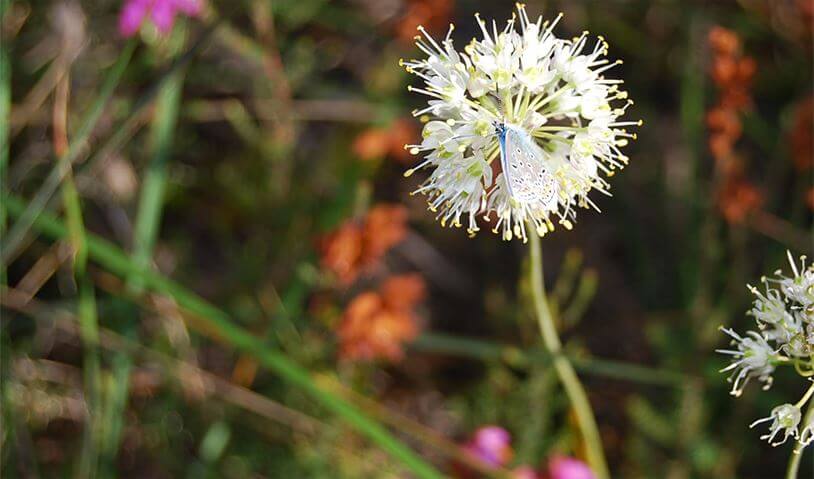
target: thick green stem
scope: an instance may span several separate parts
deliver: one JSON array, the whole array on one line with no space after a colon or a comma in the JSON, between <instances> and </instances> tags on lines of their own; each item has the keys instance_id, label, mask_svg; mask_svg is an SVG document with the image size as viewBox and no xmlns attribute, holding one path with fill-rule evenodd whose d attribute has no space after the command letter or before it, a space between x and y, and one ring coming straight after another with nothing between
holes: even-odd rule
<instances>
[{"instance_id":1,"label":"thick green stem","mask_svg":"<svg viewBox=\"0 0 814 479\"><path fill-rule=\"evenodd\" d=\"M800 463L805 449L796 445L789 459L786 475L786 479L797 479ZM814 418L814 401L810 401L807 411L802 421L803 427L811 422ZM809 392L814 389L813 385L809 390Z\"/></svg>"},{"instance_id":2,"label":"thick green stem","mask_svg":"<svg viewBox=\"0 0 814 479\"><path fill-rule=\"evenodd\" d=\"M546 296L543 278L543 268L541 242L539 237L535 234L531 234L530 252L531 264L531 287L535 310L545 347L553 357L554 368L568 396L576 415L578 426L585 442L588 463L599 479L606 479L610 477L597 426L592 410L585 391L573 367L568 359L560 354L562 347Z\"/></svg>"}]
</instances>

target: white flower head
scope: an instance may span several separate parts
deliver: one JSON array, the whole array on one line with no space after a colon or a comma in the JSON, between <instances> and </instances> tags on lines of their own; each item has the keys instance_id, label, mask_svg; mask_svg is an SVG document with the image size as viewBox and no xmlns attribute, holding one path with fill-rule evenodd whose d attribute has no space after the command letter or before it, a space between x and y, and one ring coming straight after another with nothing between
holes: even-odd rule
<instances>
[{"instance_id":1,"label":"white flower head","mask_svg":"<svg viewBox=\"0 0 814 479\"><path fill-rule=\"evenodd\" d=\"M798 426L801 420L801 411L798 406L787 403L776 407L772 410L770 416L753 422L750 426L751 428L758 424L771 421L769 433L760 437L760 439L769 441L773 446L777 446L786 442L789 437L798 438L799 436ZM776 442L773 442L778 434L782 432L782 438Z\"/></svg>"},{"instance_id":2,"label":"white flower head","mask_svg":"<svg viewBox=\"0 0 814 479\"><path fill-rule=\"evenodd\" d=\"M802 310L807 313L810 319L812 314L814 314L814 264L806 266L806 256L800 257L800 267L799 270L790 252L787 252L788 259L794 276L789 277L783 276L779 271L776 273L779 277L776 281L780 284L780 289L789 302L793 303L793 308Z\"/></svg>"},{"instance_id":3,"label":"white flower head","mask_svg":"<svg viewBox=\"0 0 814 479\"><path fill-rule=\"evenodd\" d=\"M733 371L728 380L733 383L731 394L735 396L740 396L744 388L751 378L755 378L764 383L764 390L771 386L773 379L771 375L774 371L775 367L772 361L777 358L777 354L762 335L754 331L750 331L742 337L730 329L722 328L720 329L732 338L732 345L737 347L737 350L720 349L715 351L733 357L733 362L720 372Z\"/></svg>"},{"instance_id":4,"label":"white flower head","mask_svg":"<svg viewBox=\"0 0 814 479\"><path fill-rule=\"evenodd\" d=\"M764 286L764 292L753 286L748 287L755 296L752 309L747 313L755 318L764 335L769 341L773 341L788 355L805 359L814 353L814 265L806 265L804 255L800 260L799 269L790 252L787 252L793 275L786 276L779 270L775 272L775 277L770 278L764 277L760 279Z\"/></svg>"},{"instance_id":5,"label":"white flower head","mask_svg":"<svg viewBox=\"0 0 814 479\"><path fill-rule=\"evenodd\" d=\"M573 39L560 39L552 32L562 15L551 22L531 21L522 5L517 4L517 12L502 30L476 16L483 37L470 43L463 52L455 51L451 37L452 25L443 41L437 42L420 27L417 45L427 58L400 62L406 69L423 80L423 87L409 89L430 97L427 107L412 112L425 122L422 143L405 146L414 154L422 154L425 161L407 172L406 177L421 168L432 168L431 176L415 191L427 195L430 208L443 225L466 226L471 235L478 231L478 218L491 221L491 213L495 214L494 231L506 239L516 238L527 239L527 230L542 235L554 229L556 222L570 229L576 217L575 207L597 207L587 196L593 189L609 195L609 183L600 175L611 176L629 162L620 149L637 136L625 130L642 122L618 121L632 102L620 88L623 81L604 77L604 73L618 63L606 60L607 44L601 37L589 47L587 32ZM501 152L495 124L509 124L528 135L541 150L546 171L554 177L553 194L544 201L534 201L511 195L506 172L494 173Z\"/></svg>"}]
</instances>

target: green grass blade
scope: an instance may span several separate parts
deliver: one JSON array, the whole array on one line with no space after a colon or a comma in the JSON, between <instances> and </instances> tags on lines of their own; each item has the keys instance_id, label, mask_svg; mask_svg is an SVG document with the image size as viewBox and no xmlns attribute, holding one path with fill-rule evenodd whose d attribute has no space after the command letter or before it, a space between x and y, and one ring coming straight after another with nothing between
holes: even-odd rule
<instances>
[{"instance_id":1,"label":"green grass blade","mask_svg":"<svg viewBox=\"0 0 814 479\"><path fill-rule=\"evenodd\" d=\"M234 324L226 313L180 285L152 271L138 269L132 259L114 245L93 235L88 235L89 257L115 275L125 278L131 275L140 275L146 289L172 297L182 308L196 316L198 324L210 335L219 338L242 352L251 355L261 364L295 386L300 388L323 406L339 416L374 443L397 459L419 478L440 478L444 476L396 438L380 424L370 418L353 405L317 384L308 371L273 349L269 349L266 344L244 329ZM61 222L45 212L34 219L33 226L40 232L53 238L66 238L67 230ZM11 214L18 217L25 209L25 203L16 197L3 197Z\"/></svg>"},{"instance_id":2,"label":"green grass blade","mask_svg":"<svg viewBox=\"0 0 814 479\"><path fill-rule=\"evenodd\" d=\"M117 477L115 470L115 460L117 456L125 421L124 414L127 404L132 366L132 362L128 354L120 352L113 357L112 364L112 372L107 376L105 381L104 408L102 415L102 422L100 426L100 477L109 478Z\"/></svg>"},{"instance_id":3,"label":"green grass blade","mask_svg":"<svg viewBox=\"0 0 814 479\"><path fill-rule=\"evenodd\" d=\"M97 97L81 122L80 127L76 134L67 151L58 158L57 165L50 173L25 211L17 220L4 239L0 253L0 263L6 265L15 254L36 219L43 210L65 176L70 170L71 165L75 159L86 146L88 140L113 92L118 84L131 58L137 44L136 40L131 40L121 52L117 61L108 73Z\"/></svg>"},{"instance_id":4,"label":"green grass blade","mask_svg":"<svg viewBox=\"0 0 814 479\"><path fill-rule=\"evenodd\" d=\"M67 152L58 160L58 167L53 170L40 187L23 215L18 218L17 222L3 241L0 250L0 264L5 265L16 255L33 223L37 216L44 211L68 170L67 166L76 161L83 150L84 145L104 108L103 97L111 95L126 67L138 42L136 37L129 42L108 74L103 85L101 92L76 136L76 141L72 143ZM114 151L129 138L137 127L137 119L142 111L150 104L171 74L189 63L194 56L205 44L221 21L217 21L211 25L197 38L195 42L178 60L174 62L160 78L135 104L124 126L118 129L102 148L103 155L97 155L85 166L88 168ZM97 117L91 117L98 111Z\"/></svg>"},{"instance_id":5,"label":"green grass blade","mask_svg":"<svg viewBox=\"0 0 814 479\"><path fill-rule=\"evenodd\" d=\"M151 261L160 226L167 180L167 163L171 150L174 131L176 126L185 68L178 68L171 71L158 92L152 125L152 160L147 169L142 185L135 224L132 257L139 270L151 269ZM115 463L118 452L124 420L123 416L127 403L128 382L129 372L132 368L132 360L128 352L120 351L115 354L113 377L109 380L104 412L105 418L105 429L102 435L103 442L100 468L102 477L115 477ZM140 275L130 275L127 279L127 290L133 294L140 294L144 291ZM184 35L175 29L175 47L181 47ZM138 314L134 305L127 305L132 311L134 319Z\"/></svg>"},{"instance_id":6,"label":"green grass blade","mask_svg":"<svg viewBox=\"0 0 814 479\"><path fill-rule=\"evenodd\" d=\"M101 399L100 370L100 363L98 350L99 336L95 296L93 285L87 277L81 277L79 287L78 317L80 324L80 333L84 349L83 370L85 385L85 399L88 415L83 432L83 444L76 478L91 478L96 477L99 455L99 416Z\"/></svg>"},{"instance_id":7,"label":"green grass blade","mask_svg":"<svg viewBox=\"0 0 814 479\"><path fill-rule=\"evenodd\" d=\"M69 233L69 239L73 254L73 266L75 275L78 279L84 276L87 259L86 231L85 231L80 197L75 184L72 173L69 172L65 179L62 189L66 220Z\"/></svg>"},{"instance_id":8,"label":"green grass blade","mask_svg":"<svg viewBox=\"0 0 814 479\"><path fill-rule=\"evenodd\" d=\"M8 39L0 39L0 46L0 187L4 192L6 188L6 177L9 160L10 139L11 95L11 65ZM5 237L6 223L6 206L0 202L0 238ZM10 2L6 0L0 0L0 22L2 20ZM5 266L0 263L0 282L5 282Z\"/></svg>"},{"instance_id":9,"label":"green grass blade","mask_svg":"<svg viewBox=\"0 0 814 479\"><path fill-rule=\"evenodd\" d=\"M167 163L172 146L173 135L177 121L184 75L183 70L177 70L171 74L158 95L152 129L153 158L145 174L142 186L134 233L133 261L141 271L149 268L160 225L167 180ZM129 278L131 292L140 292L142 287L138 274Z\"/></svg>"}]
</instances>

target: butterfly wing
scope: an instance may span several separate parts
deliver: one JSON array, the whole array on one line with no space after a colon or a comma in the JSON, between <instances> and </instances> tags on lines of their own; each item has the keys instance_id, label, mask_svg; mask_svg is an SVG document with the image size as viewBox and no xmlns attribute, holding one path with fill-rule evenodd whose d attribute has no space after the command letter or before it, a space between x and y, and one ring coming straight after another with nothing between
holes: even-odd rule
<instances>
[{"instance_id":1,"label":"butterfly wing","mask_svg":"<svg viewBox=\"0 0 814 479\"><path fill-rule=\"evenodd\" d=\"M501 143L501 162L504 175L506 179L510 195L517 200L550 210L556 207L558 190L558 185L553 175L546 164L545 153L527 133L516 127L506 126L504 139Z\"/></svg>"}]
</instances>

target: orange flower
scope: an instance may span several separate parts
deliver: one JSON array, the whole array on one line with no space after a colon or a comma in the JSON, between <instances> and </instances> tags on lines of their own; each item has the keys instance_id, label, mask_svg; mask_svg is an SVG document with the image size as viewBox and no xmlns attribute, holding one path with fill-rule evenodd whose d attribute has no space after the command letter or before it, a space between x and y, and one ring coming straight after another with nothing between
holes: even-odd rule
<instances>
[{"instance_id":1,"label":"orange flower","mask_svg":"<svg viewBox=\"0 0 814 479\"><path fill-rule=\"evenodd\" d=\"M726 135L713 133L709 137L708 143L710 151L716 160L716 165L722 162L731 155L734 141Z\"/></svg>"},{"instance_id":2,"label":"orange flower","mask_svg":"<svg viewBox=\"0 0 814 479\"><path fill-rule=\"evenodd\" d=\"M378 261L389 249L401 241L407 234L407 209L400 205L378 205L369 211L365 222L363 236L364 241L363 258L368 262Z\"/></svg>"},{"instance_id":3,"label":"orange flower","mask_svg":"<svg viewBox=\"0 0 814 479\"><path fill-rule=\"evenodd\" d=\"M389 153L393 158L402 163L412 163L414 158L405 147L405 145L414 141L419 134L417 130L415 121L411 118L402 118L397 120L391 125L390 134L390 148Z\"/></svg>"},{"instance_id":4,"label":"orange flower","mask_svg":"<svg viewBox=\"0 0 814 479\"><path fill-rule=\"evenodd\" d=\"M713 53L713 57L710 69L710 74L719 91L719 102L722 107L736 109L742 109L751 105L750 87L757 68L755 59L741 55L741 44L737 34L730 30L717 26L711 29L708 36L708 42Z\"/></svg>"},{"instance_id":5,"label":"orange flower","mask_svg":"<svg viewBox=\"0 0 814 479\"><path fill-rule=\"evenodd\" d=\"M368 128L358 135L353 142L352 149L355 155L366 161L381 158L389 155L401 163L412 161L412 155L403 147L418 135L413 121L409 119L398 119L386 128Z\"/></svg>"},{"instance_id":6,"label":"orange flower","mask_svg":"<svg viewBox=\"0 0 814 479\"><path fill-rule=\"evenodd\" d=\"M708 42L716 54L730 56L736 54L740 49L740 41L737 35L732 31L720 26L714 26L708 34Z\"/></svg>"},{"instance_id":7,"label":"orange flower","mask_svg":"<svg viewBox=\"0 0 814 479\"><path fill-rule=\"evenodd\" d=\"M347 285L353 282L362 271L378 263L391 247L403 240L407 232L407 211L403 206L382 204L373 207L362 222L350 220L341 225L338 229L323 238L320 245L322 267L335 275L341 284Z\"/></svg>"},{"instance_id":8,"label":"orange flower","mask_svg":"<svg viewBox=\"0 0 814 479\"><path fill-rule=\"evenodd\" d=\"M712 109L708 112L706 118L708 127L713 130L731 138L736 138L740 137L742 130L742 125L738 115L734 110L718 106Z\"/></svg>"},{"instance_id":9,"label":"orange flower","mask_svg":"<svg viewBox=\"0 0 814 479\"><path fill-rule=\"evenodd\" d=\"M414 312L415 305L423 299L425 286L420 276L414 274L390 278L382 286L379 292L364 292L355 297L347 307L338 329L340 358L348 360L364 360L383 359L396 362L404 357L403 344L415 338L419 333L418 319Z\"/></svg>"},{"instance_id":10,"label":"orange flower","mask_svg":"<svg viewBox=\"0 0 814 479\"><path fill-rule=\"evenodd\" d=\"M424 299L426 292L425 282L419 274L407 274L389 278L380 286L380 293L388 307L395 309L406 310L410 310Z\"/></svg>"},{"instance_id":11,"label":"orange flower","mask_svg":"<svg viewBox=\"0 0 814 479\"><path fill-rule=\"evenodd\" d=\"M745 180L734 178L729 178L719 192L718 199L718 206L721 213L728 222L733 223L741 223L746 219L747 215L760 207L763 201L763 196L754 186Z\"/></svg>"},{"instance_id":12,"label":"orange flower","mask_svg":"<svg viewBox=\"0 0 814 479\"><path fill-rule=\"evenodd\" d=\"M735 110L721 106L716 106L707 113L706 120L710 133L708 141L710 151L716 160L716 164L722 168L729 162L735 142L740 138L742 131L742 127L740 119Z\"/></svg>"},{"instance_id":13,"label":"orange flower","mask_svg":"<svg viewBox=\"0 0 814 479\"><path fill-rule=\"evenodd\" d=\"M407 45L412 46L417 26L423 26L432 31L446 26L449 21L454 5L454 0L407 0L404 14L395 26L396 36Z\"/></svg>"},{"instance_id":14,"label":"orange flower","mask_svg":"<svg viewBox=\"0 0 814 479\"><path fill-rule=\"evenodd\" d=\"M322 267L334 273L342 284L347 284L353 281L357 276L362 256L362 228L351 221L342 225L323 240L321 261Z\"/></svg>"},{"instance_id":15,"label":"orange flower","mask_svg":"<svg viewBox=\"0 0 814 479\"><path fill-rule=\"evenodd\" d=\"M718 86L726 86L732 82L737 78L738 66L736 60L729 56L716 56L713 61L711 72L712 79Z\"/></svg>"},{"instance_id":16,"label":"orange flower","mask_svg":"<svg viewBox=\"0 0 814 479\"><path fill-rule=\"evenodd\" d=\"M718 104L708 111L706 120L709 131L708 146L716 162L716 169L726 176L732 174L737 161L733 156L734 147L742 134L742 124L739 116L740 112L749 106L752 102L750 93L751 83L757 68L756 62L751 58L742 56L740 39L733 31L717 26L711 29L708 36L708 41L713 54L710 75L718 90Z\"/></svg>"},{"instance_id":17,"label":"orange flower","mask_svg":"<svg viewBox=\"0 0 814 479\"><path fill-rule=\"evenodd\" d=\"M790 142L794 164L798 171L805 171L814 167L814 138L811 131L814 130L814 97L811 96L799 103L795 110L794 123L790 136Z\"/></svg>"}]
</instances>

